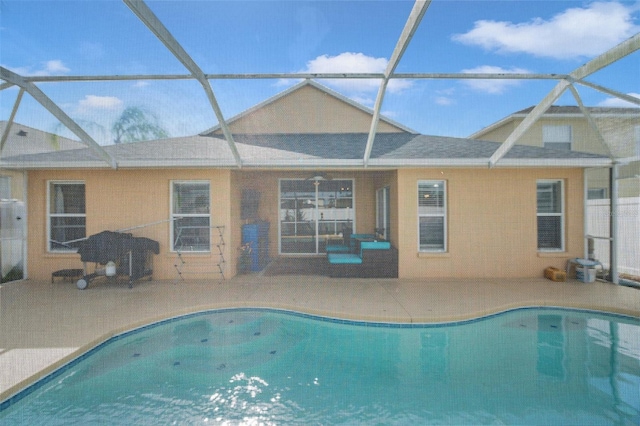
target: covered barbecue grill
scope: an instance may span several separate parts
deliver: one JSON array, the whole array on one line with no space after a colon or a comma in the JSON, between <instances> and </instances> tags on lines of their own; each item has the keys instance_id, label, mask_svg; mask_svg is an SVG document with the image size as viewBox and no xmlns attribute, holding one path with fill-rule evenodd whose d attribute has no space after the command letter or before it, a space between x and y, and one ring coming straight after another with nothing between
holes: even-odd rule
<instances>
[{"instance_id":1,"label":"covered barbecue grill","mask_svg":"<svg viewBox=\"0 0 640 426\"><path fill-rule=\"evenodd\" d=\"M133 287L133 282L143 277L147 276L151 279L153 271L153 254L159 254L159 242L143 237L135 237L130 234L108 231L103 231L77 243L78 252L84 265L84 276L76 282L79 289L85 289L92 280L100 276L128 276L129 288ZM89 262L95 263L95 269L93 273L88 273L87 266ZM105 265L103 269L97 265Z\"/></svg>"}]
</instances>

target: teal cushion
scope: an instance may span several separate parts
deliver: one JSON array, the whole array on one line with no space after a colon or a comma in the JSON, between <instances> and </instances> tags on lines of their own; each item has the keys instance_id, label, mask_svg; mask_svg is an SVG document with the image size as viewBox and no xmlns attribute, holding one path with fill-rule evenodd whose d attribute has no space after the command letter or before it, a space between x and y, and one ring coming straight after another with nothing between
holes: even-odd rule
<instances>
[{"instance_id":1,"label":"teal cushion","mask_svg":"<svg viewBox=\"0 0 640 426\"><path fill-rule=\"evenodd\" d=\"M349 240L349 244L352 252L353 251L354 251L356 247L356 241L359 240L370 239L374 239L376 235L372 234L369 234L361 233L359 234L351 234Z\"/></svg>"},{"instance_id":2,"label":"teal cushion","mask_svg":"<svg viewBox=\"0 0 640 426\"><path fill-rule=\"evenodd\" d=\"M370 234L362 233L360 234L351 234L350 238L353 239L371 239L375 238L375 236L374 234Z\"/></svg>"},{"instance_id":3,"label":"teal cushion","mask_svg":"<svg viewBox=\"0 0 640 426\"><path fill-rule=\"evenodd\" d=\"M327 256L329 263L334 264L362 264L362 258L356 254L342 253L329 253Z\"/></svg>"},{"instance_id":4,"label":"teal cushion","mask_svg":"<svg viewBox=\"0 0 640 426\"><path fill-rule=\"evenodd\" d=\"M390 249L390 242L386 241L363 241L360 245L361 250L368 249L374 249L385 250Z\"/></svg>"},{"instance_id":5,"label":"teal cushion","mask_svg":"<svg viewBox=\"0 0 640 426\"><path fill-rule=\"evenodd\" d=\"M345 253L350 251L349 247L342 245L330 245L326 246L326 252L329 253Z\"/></svg>"}]
</instances>

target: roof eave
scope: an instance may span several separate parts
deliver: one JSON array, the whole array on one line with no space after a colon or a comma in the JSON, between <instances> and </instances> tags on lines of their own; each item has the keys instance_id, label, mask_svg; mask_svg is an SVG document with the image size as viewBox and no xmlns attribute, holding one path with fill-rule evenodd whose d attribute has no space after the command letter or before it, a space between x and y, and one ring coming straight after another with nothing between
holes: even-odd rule
<instances>
[{"instance_id":1,"label":"roof eave","mask_svg":"<svg viewBox=\"0 0 640 426\"><path fill-rule=\"evenodd\" d=\"M162 160L157 160L147 160L123 161L118 163L118 169L136 169L159 168L200 168L204 167L215 168L228 168L237 167L237 163L233 159L217 160L212 160L208 159L204 160L197 159L183 160L176 160L172 159ZM0 161L0 168L15 170L35 170L58 169L81 169L110 168L102 162L96 161L79 161L67 162L63 161L55 162L50 162Z\"/></svg>"},{"instance_id":2,"label":"roof eave","mask_svg":"<svg viewBox=\"0 0 640 426\"><path fill-rule=\"evenodd\" d=\"M369 160L368 166L382 168L450 167L458 168L484 168L489 167L489 158L392 158L373 158ZM335 159L313 158L300 158L296 159L248 159L243 163L243 167L258 168L288 169L325 168L339 169L344 168L364 168L364 163L362 159ZM577 168L610 167L614 164L613 160L603 157L596 158L555 158L536 159L518 158L503 158L494 166L501 168L529 167L536 168L549 168L564 167ZM231 158L226 159L177 159L119 160L119 169L174 168L235 168L237 163ZM98 160L88 160L86 161L58 161L54 162L26 161L0 161L0 168L11 170L25 170L109 168L105 163Z\"/></svg>"},{"instance_id":3,"label":"roof eave","mask_svg":"<svg viewBox=\"0 0 640 426\"><path fill-rule=\"evenodd\" d=\"M88 168L95 169L97 168L102 169L110 169L111 167L102 161L85 161L63 162L58 162L24 161L0 161L0 168L11 170L37 170L60 169L84 169Z\"/></svg>"},{"instance_id":4,"label":"roof eave","mask_svg":"<svg viewBox=\"0 0 640 426\"><path fill-rule=\"evenodd\" d=\"M479 139L481 140L483 136L492 131L501 127L502 127L510 122L514 121L517 116L514 114L505 117L498 121L493 123L488 126L481 129L468 136L468 139Z\"/></svg>"},{"instance_id":5,"label":"roof eave","mask_svg":"<svg viewBox=\"0 0 640 426\"><path fill-rule=\"evenodd\" d=\"M242 165L248 167L255 167L266 168L270 167L275 168L307 168L311 167L334 168L343 168L364 167L363 159L334 159L312 158L298 158L300 159L264 160L248 160Z\"/></svg>"},{"instance_id":6,"label":"roof eave","mask_svg":"<svg viewBox=\"0 0 640 426\"><path fill-rule=\"evenodd\" d=\"M486 167L488 163L488 158L484 159L480 158L476 159L462 159L440 158L425 158L395 159L391 159L373 158L369 160L369 166L378 167L410 168L419 167Z\"/></svg>"},{"instance_id":7,"label":"roof eave","mask_svg":"<svg viewBox=\"0 0 640 426\"><path fill-rule=\"evenodd\" d=\"M527 167L538 168L555 168L559 167L580 168L603 167L609 167L613 164L612 160L605 158L552 159L515 159L507 158L499 161L494 167L505 168ZM421 167L480 167L484 168L489 167L489 158L460 159L442 158L427 158L425 159L371 159L369 163L371 166L384 167L406 168Z\"/></svg>"},{"instance_id":8,"label":"roof eave","mask_svg":"<svg viewBox=\"0 0 640 426\"><path fill-rule=\"evenodd\" d=\"M554 168L560 167L567 168L581 168L604 167L608 167L612 166L613 162L611 159L603 157L601 158L588 158L566 159L559 158L557 159L517 159L503 158L492 167L530 167L543 168L547 167Z\"/></svg>"}]
</instances>

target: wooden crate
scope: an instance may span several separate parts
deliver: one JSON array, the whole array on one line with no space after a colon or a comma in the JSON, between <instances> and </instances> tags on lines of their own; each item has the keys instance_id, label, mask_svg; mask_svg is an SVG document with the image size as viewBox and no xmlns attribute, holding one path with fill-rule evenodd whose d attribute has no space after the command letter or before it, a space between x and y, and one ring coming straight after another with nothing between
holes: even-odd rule
<instances>
[{"instance_id":1,"label":"wooden crate","mask_svg":"<svg viewBox=\"0 0 640 426\"><path fill-rule=\"evenodd\" d=\"M545 278L558 282L562 282L566 281L566 272L557 268L553 267L549 267L545 269L544 274Z\"/></svg>"}]
</instances>

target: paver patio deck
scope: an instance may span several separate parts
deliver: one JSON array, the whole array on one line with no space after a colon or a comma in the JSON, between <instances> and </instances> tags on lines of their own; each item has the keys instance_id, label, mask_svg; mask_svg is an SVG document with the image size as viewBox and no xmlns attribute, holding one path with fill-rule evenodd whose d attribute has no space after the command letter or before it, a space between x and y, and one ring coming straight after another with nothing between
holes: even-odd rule
<instances>
[{"instance_id":1,"label":"paver patio deck","mask_svg":"<svg viewBox=\"0 0 640 426\"><path fill-rule=\"evenodd\" d=\"M77 290L75 283L28 281L11 283L0 286L0 401L14 394L31 382L115 334L148 323L186 313L219 308L240 307L276 308L347 319L390 322L444 322L471 318L524 306L559 306L607 311L640 317L640 290L602 282L584 283L574 280L555 282L544 279L492 279L458 280L427 279L415 280L391 279L333 279L322 276L295 275L271 276L248 274L225 281L138 281L131 290L123 283L95 280L85 291Z\"/></svg>"}]
</instances>

